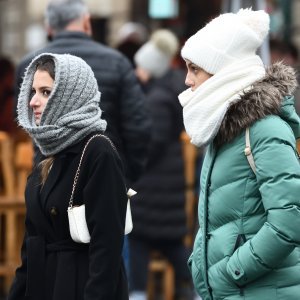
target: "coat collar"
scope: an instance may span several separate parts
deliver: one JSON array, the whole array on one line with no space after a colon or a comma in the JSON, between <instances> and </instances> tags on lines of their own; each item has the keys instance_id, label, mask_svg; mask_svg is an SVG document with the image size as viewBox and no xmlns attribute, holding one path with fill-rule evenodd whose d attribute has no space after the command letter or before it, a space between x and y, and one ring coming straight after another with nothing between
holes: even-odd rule
<instances>
[{"instance_id":1,"label":"coat collar","mask_svg":"<svg viewBox=\"0 0 300 300\"><path fill-rule=\"evenodd\" d=\"M49 194L59 179L61 174L64 170L65 168L65 164L67 164L70 156L73 157L82 153L83 149L84 146L89 138L94 135L98 132L94 132L89 135L83 140L65 149L56 155L55 156L53 165L46 181L41 191L41 201L43 205L45 205Z\"/></svg>"},{"instance_id":2,"label":"coat collar","mask_svg":"<svg viewBox=\"0 0 300 300\"><path fill-rule=\"evenodd\" d=\"M269 115L280 115L281 109L286 96L291 95L295 90L297 86L297 81L294 69L281 63L276 63L266 69L266 76L262 79L253 84L253 88L242 94L239 101L232 104L229 108L223 120L214 142L216 146L220 146L225 143L229 142L237 136L246 128L250 126L255 122Z\"/></svg>"},{"instance_id":3,"label":"coat collar","mask_svg":"<svg viewBox=\"0 0 300 300\"><path fill-rule=\"evenodd\" d=\"M86 33L78 31L61 31L54 36L53 40L58 40L68 38L74 38L87 39L91 40L91 37L86 34Z\"/></svg>"}]
</instances>

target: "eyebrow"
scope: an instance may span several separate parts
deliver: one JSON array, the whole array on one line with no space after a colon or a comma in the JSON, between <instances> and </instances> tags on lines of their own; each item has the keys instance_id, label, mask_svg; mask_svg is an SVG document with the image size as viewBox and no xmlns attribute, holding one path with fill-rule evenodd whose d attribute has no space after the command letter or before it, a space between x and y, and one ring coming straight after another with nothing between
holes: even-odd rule
<instances>
[{"instance_id":1,"label":"eyebrow","mask_svg":"<svg viewBox=\"0 0 300 300\"><path fill-rule=\"evenodd\" d=\"M39 87L39 89L51 89L54 87L46 86L43 86ZM31 87L34 88L34 86Z\"/></svg>"},{"instance_id":2,"label":"eyebrow","mask_svg":"<svg viewBox=\"0 0 300 300\"><path fill-rule=\"evenodd\" d=\"M197 65L192 62L188 61L190 62L187 62L187 65L190 66L194 66L199 67Z\"/></svg>"}]
</instances>

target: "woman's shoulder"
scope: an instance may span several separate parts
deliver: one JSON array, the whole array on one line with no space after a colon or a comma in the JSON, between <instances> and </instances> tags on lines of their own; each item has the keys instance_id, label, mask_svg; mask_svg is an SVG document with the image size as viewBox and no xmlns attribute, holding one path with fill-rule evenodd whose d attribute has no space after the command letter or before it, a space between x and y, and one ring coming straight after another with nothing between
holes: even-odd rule
<instances>
[{"instance_id":1,"label":"woman's shoulder","mask_svg":"<svg viewBox=\"0 0 300 300\"><path fill-rule=\"evenodd\" d=\"M250 131L251 136L254 140L267 139L275 139L295 141L295 137L293 131L289 124L279 116L277 115L270 115L257 121L251 126Z\"/></svg>"},{"instance_id":2,"label":"woman's shoulder","mask_svg":"<svg viewBox=\"0 0 300 300\"><path fill-rule=\"evenodd\" d=\"M105 134L101 133L97 133L88 137L85 142L86 150L90 154L88 154L92 159L96 159L101 156L104 157L118 157L118 154L116 148L110 139Z\"/></svg>"}]
</instances>

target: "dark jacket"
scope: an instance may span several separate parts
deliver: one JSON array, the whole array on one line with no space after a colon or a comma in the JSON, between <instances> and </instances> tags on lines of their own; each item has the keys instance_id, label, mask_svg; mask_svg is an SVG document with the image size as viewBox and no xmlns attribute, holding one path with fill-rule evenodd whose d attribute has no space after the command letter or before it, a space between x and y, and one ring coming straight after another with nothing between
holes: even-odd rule
<instances>
[{"instance_id":1,"label":"dark jacket","mask_svg":"<svg viewBox=\"0 0 300 300\"><path fill-rule=\"evenodd\" d=\"M101 99L100 106L103 111L103 117L108 123L106 133L111 139L117 148L125 165L127 178L133 181L137 179L145 166L147 142L149 139L149 127L148 116L145 111L144 102L144 97L131 65L127 58L115 50L94 41L84 33L66 31L57 34L52 41L44 48L28 55L21 61L16 71L16 95L18 95L25 69L35 55L45 52L55 53L59 54L66 53L80 57L90 65L96 77L101 95Z\"/></svg>"},{"instance_id":2,"label":"dark jacket","mask_svg":"<svg viewBox=\"0 0 300 300\"><path fill-rule=\"evenodd\" d=\"M185 185L184 180L184 169L182 152L180 140L180 134L183 130L182 109L179 103L177 96L179 92L175 89L183 88L184 78L174 71L169 71L163 78L152 80L144 86L146 93L147 105L152 121L152 132L149 150L149 162L144 173L134 186L135 190L139 193L133 197L131 202L134 227L130 237L135 237L159 240L181 240L186 233L185 201L184 190Z\"/></svg>"},{"instance_id":3,"label":"dark jacket","mask_svg":"<svg viewBox=\"0 0 300 300\"><path fill-rule=\"evenodd\" d=\"M74 243L70 236L68 224L67 209L72 189L74 176L78 165L85 141L72 146L56 155L53 165L43 188L40 183L40 170L36 165L29 178L26 188L25 197L27 213L26 218L26 233L22 249L22 266L16 270L16 276L7 300L39 300L43 299L50 300L128 300L127 282L121 254L123 243L127 197L121 162L107 140L98 137L90 142L84 157L74 196L74 205L79 205L85 203L87 223L92 241L88 244ZM38 154L39 159L43 158Z\"/></svg>"}]
</instances>

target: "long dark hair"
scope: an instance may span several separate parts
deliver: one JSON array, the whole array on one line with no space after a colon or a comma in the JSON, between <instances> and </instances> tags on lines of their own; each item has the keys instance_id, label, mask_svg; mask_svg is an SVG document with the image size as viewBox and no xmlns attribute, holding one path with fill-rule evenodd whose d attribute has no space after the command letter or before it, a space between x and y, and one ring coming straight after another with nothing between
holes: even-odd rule
<instances>
[{"instance_id":1,"label":"long dark hair","mask_svg":"<svg viewBox=\"0 0 300 300\"><path fill-rule=\"evenodd\" d=\"M46 60L41 60L37 62L36 70L45 71L49 74L52 79L55 80L55 64L52 58L50 58ZM41 180L43 186L51 169L51 168L54 161L54 157L52 156L51 156L40 162L41 172Z\"/></svg>"}]
</instances>

